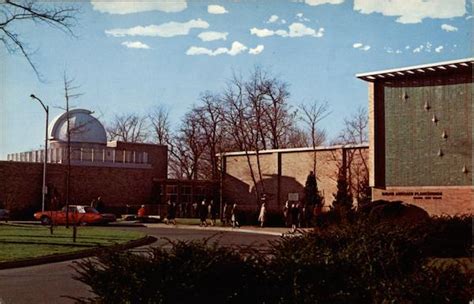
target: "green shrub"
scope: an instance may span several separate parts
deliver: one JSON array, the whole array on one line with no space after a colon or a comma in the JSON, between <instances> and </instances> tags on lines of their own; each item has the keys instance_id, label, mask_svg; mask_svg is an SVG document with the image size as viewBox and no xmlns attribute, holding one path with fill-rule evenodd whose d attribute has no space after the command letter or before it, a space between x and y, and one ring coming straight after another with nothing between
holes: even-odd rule
<instances>
[{"instance_id":1,"label":"green shrub","mask_svg":"<svg viewBox=\"0 0 474 304\"><path fill-rule=\"evenodd\" d=\"M152 249L147 255L140 254L110 252L102 256L77 263L77 279L90 286L97 298L78 300L83 302L118 303L296 303L468 303L473 292L471 272L453 262L440 267L429 258L439 237L449 237L452 233L465 232L468 221L464 218L436 218L422 223L398 225L385 221L379 222L357 219L337 225L331 225L300 236L284 238L270 244L268 252L260 252L248 247L243 250L221 247L209 240L188 242L180 241L170 242L170 246Z\"/></svg>"}]
</instances>

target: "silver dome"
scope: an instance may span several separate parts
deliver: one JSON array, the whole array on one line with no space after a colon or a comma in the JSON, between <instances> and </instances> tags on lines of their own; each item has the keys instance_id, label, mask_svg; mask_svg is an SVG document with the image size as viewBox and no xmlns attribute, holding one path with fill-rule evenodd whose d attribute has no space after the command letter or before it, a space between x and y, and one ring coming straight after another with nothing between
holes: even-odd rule
<instances>
[{"instance_id":1,"label":"silver dome","mask_svg":"<svg viewBox=\"0 0 474 304\"><path fill-rule=\"evenodd\" d=\"M80 143L91 143L106 144L107 142L106 132L104 127L96 118L91 115L94 112L84 109L74 109L69 111L69 118L71 134L71 142ZM67 142L67 114L66 112L53 119L49 126L48 134L51 141L58 141Z\"/></svg>"}]
</instances>

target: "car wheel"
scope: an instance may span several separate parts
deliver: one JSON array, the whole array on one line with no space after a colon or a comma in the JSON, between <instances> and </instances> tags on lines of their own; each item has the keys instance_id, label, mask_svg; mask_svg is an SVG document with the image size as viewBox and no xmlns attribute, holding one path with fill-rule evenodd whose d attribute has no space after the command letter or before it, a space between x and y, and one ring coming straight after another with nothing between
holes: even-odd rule
<instances>
[{"instance_id":1,"label":"car wheel","mask_svg":"<svg viewBox=\"0 0 474 304\"><path fill-rule=\"evenodd\" d=\"M49 217L45 216L42 216L40 220L42 225L50 225L51 223L51 219Z\"/></svg>"}]
</instances>

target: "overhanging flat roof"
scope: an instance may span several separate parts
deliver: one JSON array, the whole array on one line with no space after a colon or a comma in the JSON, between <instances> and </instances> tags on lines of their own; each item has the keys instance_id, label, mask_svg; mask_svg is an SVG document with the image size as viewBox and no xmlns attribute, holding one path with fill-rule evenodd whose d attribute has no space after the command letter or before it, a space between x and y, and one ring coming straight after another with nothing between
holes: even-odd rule
<instances>
[{"instance_id":1,"label":"overhanging flat roof","mask_svg":"<svg viewBox=\"0 0 474 304\"><path fill-rule=\"evenodd\" d=\"M362 144L350 144L344 145L322 146L311 147L291 148L277 149L259 150L258 153L260 154L283 153L306 152L319 151L330 150L343 149L341 148L348 149L353 149L368 148L369 146L367 142ZM251 155L255 155L257 151L238 151L236 152L225 152L220 154L216 154L216 156L232 156Z\"/></svg>"},{"instance_id":2,"label":"overhanging flat roof","mask_svg":"<svg viewBox=\"0 0 474 304\"><path fill-rule=\"evenodd\" d=\"M471 68L474 63L474 57L461 59L428 64L386 70L364 73L356 74L355 76L363 80L372 82L378 80L384 80L392 78L396 78L406 76L423 75L441 72L445 72L450 70Z\"/></svg>"}]
</instances>

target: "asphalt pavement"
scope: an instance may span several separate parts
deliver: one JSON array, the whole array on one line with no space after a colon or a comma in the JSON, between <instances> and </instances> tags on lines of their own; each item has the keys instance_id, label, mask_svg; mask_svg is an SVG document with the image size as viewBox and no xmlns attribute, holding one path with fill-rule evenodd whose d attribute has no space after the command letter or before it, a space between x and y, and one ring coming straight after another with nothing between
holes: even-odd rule
<instances>
[{"instance_id":1,"label":"asphalt pavement","mask_svg":"<svg viewBox=\"0 0 474 304\"><path fill-rule=\"evenodd\" d=\"M91 296L88 286L73 279L74 271L71 267L74 261L62 262L21 268L0 270L0 304L60 303L75 303L67 296L78 297L84 297ZM204 228L192 229L184 227L164 227L160 225L151 225L147 227L117 227L112 229L123 230L133 229L142 231L151 236L158 237L158 241L145 247L134 249L139 250L145 249L150 246L167 246L168 240L197 240L209 238L224 246L251 246L257 248L264 248L268 246L268 241L277 240L281 233L275 229L274 233L264 233L271 230L257 230L251 229L233 230Z\"/></svg>"}]
</instances>

